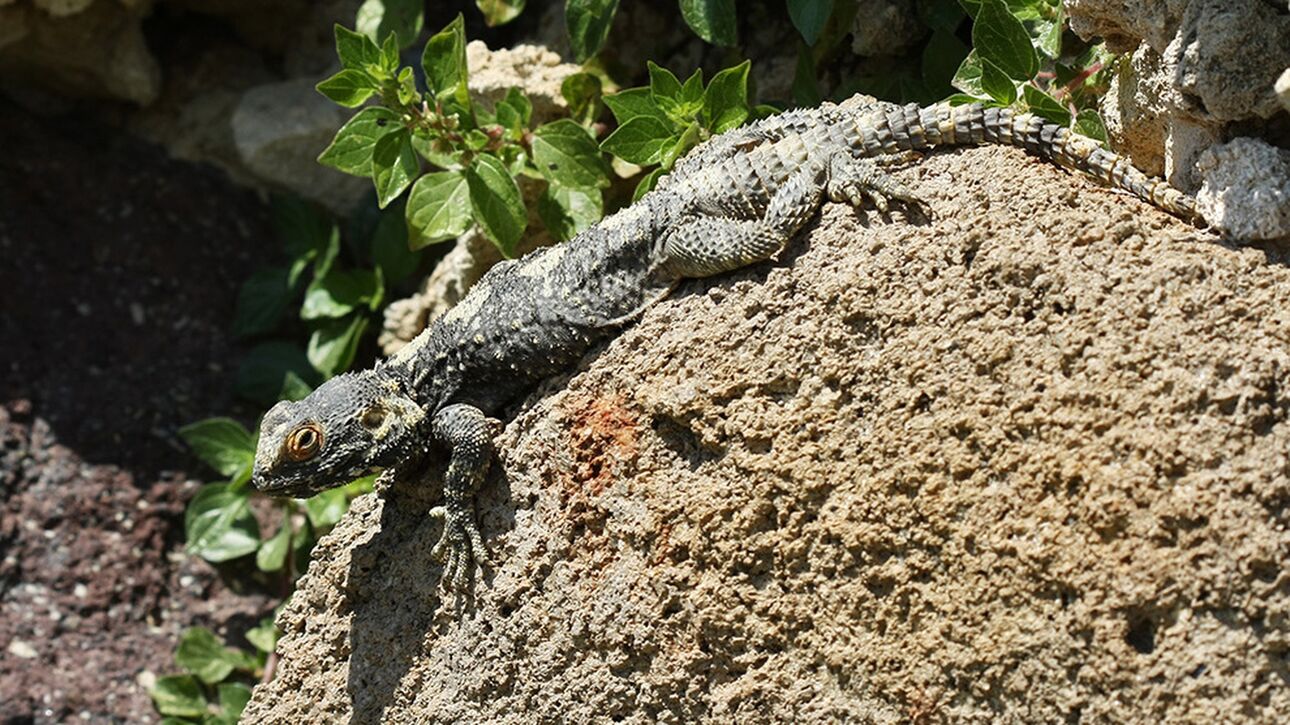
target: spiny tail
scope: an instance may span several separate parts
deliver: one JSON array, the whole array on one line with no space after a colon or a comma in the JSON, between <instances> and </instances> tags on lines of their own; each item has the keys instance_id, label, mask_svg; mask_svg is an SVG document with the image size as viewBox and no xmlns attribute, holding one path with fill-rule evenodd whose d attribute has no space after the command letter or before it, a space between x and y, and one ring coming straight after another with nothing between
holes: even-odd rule
<instances>
[{"instance_id":1,"label":"spiny tail","mask_svg":"<svg viewBox=\"0 0 1290 725\"><path fill-rule=\"evenodd\" d=\"M1201 221L1192 198L1160 179L1148 176L1132 166L1129 160L1104 148L1095 140L1028 113L1016 113L1010 109L973 104L956 106L940 103L926 107L911 104L892 111L863 114L857 122L855 145L863 148L865 155L876 156L947 145L1003 144L1019 147L1032 154L1086 174L1114 187L1124 190L1162 209L1192 222Z\"/></svg>"}]
</instances>

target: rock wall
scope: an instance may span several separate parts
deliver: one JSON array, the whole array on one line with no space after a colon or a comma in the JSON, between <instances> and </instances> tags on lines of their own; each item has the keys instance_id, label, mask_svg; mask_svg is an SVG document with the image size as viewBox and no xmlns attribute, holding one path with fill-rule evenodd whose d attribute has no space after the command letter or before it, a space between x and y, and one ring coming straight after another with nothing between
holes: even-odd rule
<instances>
[{"instance_id":1,"label":"rock wall","mask_svg":"<svg viewBox=\"0 0 1290 725\"><path fill-rule=\"evenodd\" d=\"M1283 721L1290 716L1290 575L1286 571L1290 490L1290 275L1284 251L1230 247L1155 210L1011 150L979 149L935 155L900 176L930 202L931 220L914 223L832 205L778 260L720 278L689 283L566 378L551 381L517 410L498 441L501 456L479 498L482 528L495 563L468 597L446 595L429 552L440 531L423 516L439 492L405 486L361 499L316 549L314 562L282 615L278 678L256 689L247 722L836 722Z\"/></svg>"},{"instance_id":2,"label":"rock wall","mask_svg":"<svg viewBox=\"0 0 1290 725\"><path fill-rule=\"evenodd\" d=\"M1128 3L1117 0L1064 0L1073 31L1086 38L1103 37L1111 50L1127 54L1119 64L1117 79L1101 107L1114 147L1131 156L1136 165L1196 194L1205 219L1234 239L1263 240L1290 239L1290 117L1276 90L1277 79L1290 68L1290 4L1283 2L1232 2L1228 0L1156 0Z\"/></svg>"}]
</instances>

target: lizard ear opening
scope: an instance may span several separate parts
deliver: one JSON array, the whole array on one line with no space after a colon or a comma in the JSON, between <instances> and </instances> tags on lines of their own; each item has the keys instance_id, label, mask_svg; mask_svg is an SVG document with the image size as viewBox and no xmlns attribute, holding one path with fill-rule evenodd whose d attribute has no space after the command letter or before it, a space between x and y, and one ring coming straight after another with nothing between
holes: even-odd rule
<instances>
[{"instance_id":1,"label":"lizard ear opening","mask_svg":"<svg viewBox=\"0 0 1290 725\"><path fill-rule=\"evenodd\" d=\"M360 417L360 422L363 427L369 431L374 431L380 428L384 424L386 416L386 410L378 405L365 409Z\"/></svg>"},{"instance_id":2,"label":"lizard ear opening","mask_svg":"<svg viewBox=\"0 0 1290 725\"><path fill-rule=\"evenodd\" d=\"M291 432L286 439L284 446L287 457L296 462L300 462L310 459L321 450L323 439L323 432L320 426L311 422L302 425Z\"/></svg>"}]
</instances>

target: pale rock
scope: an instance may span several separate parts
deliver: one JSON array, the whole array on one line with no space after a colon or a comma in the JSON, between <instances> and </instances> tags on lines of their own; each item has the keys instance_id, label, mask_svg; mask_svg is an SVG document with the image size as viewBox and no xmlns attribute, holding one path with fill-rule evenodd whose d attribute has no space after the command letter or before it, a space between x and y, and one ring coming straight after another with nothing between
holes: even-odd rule
<instances>
[{"instance_id":1,"label":"pale rock","mask_svg":"<svg viewBox=\"0 0 1290 725\"><path fill-rule=\"evenodd\" d=\"M369 180L348 175L319 165L316 160L352 113L336 105L315 90L316 79L305 78L258 86L247 91L241 96L231 117L234 142L242 164L260 180L320 203L341 214L348 213L372 184Z\"/></svg>"}]
</instances>

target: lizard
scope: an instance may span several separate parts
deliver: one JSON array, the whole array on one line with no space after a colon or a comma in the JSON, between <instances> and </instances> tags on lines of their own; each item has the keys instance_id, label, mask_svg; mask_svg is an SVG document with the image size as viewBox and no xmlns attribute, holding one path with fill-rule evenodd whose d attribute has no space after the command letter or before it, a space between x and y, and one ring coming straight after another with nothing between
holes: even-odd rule
<instances>
[{"instance_id":1,"label":"lizard","mask_svg":"<svg viewBox=\"0 0 1290 725\"><path fill-rule=\"evenodd\" d=\"M787 112L717 136L692 150L647 194L567 241L494 266L460 302L392 356L368 369L332 377L302 400L277 402L262 418L252 477L254 488L271 495L305 497L380 469L384 482L426 480L431 467L444 464L442 502L427 513L443 525L431 555L443 563L443 580L459 590L487 559L474 508L474 497L494 458L490 420L545 378L572 368L593 346L612 337L685 279L712 276L771 258L812 218L825 199L859 205L868 200L883 212L892 198L917 206L917 198L884 170L882 160L943 146L990 144L1012 145L1126 191L1191 222L1200 221L1192 199L1165 182L1146 175L1092 139L1029 114L978 104L891 105L850 99L844 103Z\"/></svg>"}]
</instances>

